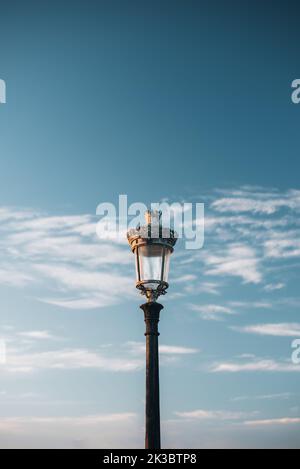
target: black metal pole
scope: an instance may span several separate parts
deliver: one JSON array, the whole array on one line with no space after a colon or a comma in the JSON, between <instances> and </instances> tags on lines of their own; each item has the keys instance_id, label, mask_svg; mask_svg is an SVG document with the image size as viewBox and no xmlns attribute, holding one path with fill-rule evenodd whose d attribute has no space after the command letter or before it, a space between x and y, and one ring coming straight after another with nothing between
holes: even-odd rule
<instances>
[{"instance_id":1,"label":"black metal pole","mask_svg":"<svg viewBox=\"0 0 300 469\"><path fill-rule=\"evenodd\" d=\"M160 420L160 409L159 386L159 362L158 339L159 335L158 326L160 315L160 311L164 308L161 304L154 302L149 302L141 305L141 308L144 312L146 327L146 401L146 422L145 445L145 449L161 449Z\"/></svg>"}]
</instances>

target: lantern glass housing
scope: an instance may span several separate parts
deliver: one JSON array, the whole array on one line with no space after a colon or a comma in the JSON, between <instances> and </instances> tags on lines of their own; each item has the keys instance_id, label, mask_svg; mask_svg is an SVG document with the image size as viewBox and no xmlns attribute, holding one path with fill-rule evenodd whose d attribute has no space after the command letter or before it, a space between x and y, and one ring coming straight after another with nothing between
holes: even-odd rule
<instances>
[{"instance_id":1,"label":"lantern glass housing","mask_svg":"<svg viewBox=\"0 0 300 469\"><path fill-rule=\"evenodd\" d=\"M161 227L161 212L153 212L149 211L145 213L148 224L144 226L128 232L128 239L136 258L136 269L137 281L136 285L138 289L150 299L154 300L160 295L165 293L168 287L168 280L170 261L170 257L177 239L174 231ZM153 237L153 232L158 235Z\"/></svg>"},{"instance_id":2,"label":"lantern glass housing","mask_svg":"<svg viewBox=\"0 0 300 469\"><path fill-rule=\"evenodd\" d=\"M156 290L159 286L160 282L168 282L170 251L167 247L157 244L150 244L138 247L136 250L137 264L137 282L144 282L145 288ZM154 280L159 283L151 282Z\"/></svg>"}]
</instances>

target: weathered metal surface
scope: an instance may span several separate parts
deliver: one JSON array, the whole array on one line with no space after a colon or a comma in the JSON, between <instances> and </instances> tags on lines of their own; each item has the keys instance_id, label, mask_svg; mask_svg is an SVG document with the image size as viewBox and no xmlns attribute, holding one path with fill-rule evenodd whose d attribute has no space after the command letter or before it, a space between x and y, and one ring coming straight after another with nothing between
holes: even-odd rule
<instances>
[{"instance_id":1,"label":"weathered metal surface","mask_svg":"<svg viewBox=\"0 0 300 469\"><path fill-rule=\"evenodd\" d=\"M163 308L163 306L156 302L149 302L141 305L141 308L144 312L146 326L146 330L145 334L146 338L146 422L145 445L145 449L161 449L160 421L160 406L159 383L159 360L158 337L159 337L158 326L160 316L160 312Z\"/></svg>"}]
</instances>

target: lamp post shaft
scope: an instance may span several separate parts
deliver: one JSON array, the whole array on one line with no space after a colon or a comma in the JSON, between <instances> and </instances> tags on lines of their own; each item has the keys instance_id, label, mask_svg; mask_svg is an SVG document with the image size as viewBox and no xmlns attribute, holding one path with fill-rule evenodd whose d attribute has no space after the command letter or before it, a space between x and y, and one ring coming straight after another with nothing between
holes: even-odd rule
<instances>
[{"instance_id":1,"label":"lamp post shaft","mask_svg":"<svg viewBox=\"0 0 300 469\"><path fill-rule=\"evenodd\" d=\"M161 449L160 421L160 408L159 385L159 362L158 339L159 335L158 326L160 316L160 312L163 307L161 304L154 302L149 302L141 305L141 308L144 312L146 326L146 330L145 334L146 338L146 422L145 445L145 449Z\"/></svg>"}]
</instances>

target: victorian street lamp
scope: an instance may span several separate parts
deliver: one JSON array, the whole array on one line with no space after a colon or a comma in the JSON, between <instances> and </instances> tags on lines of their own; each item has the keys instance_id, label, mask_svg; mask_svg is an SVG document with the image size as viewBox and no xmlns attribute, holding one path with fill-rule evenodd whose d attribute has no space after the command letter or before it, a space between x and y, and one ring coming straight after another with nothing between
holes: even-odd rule
<instances>
[{"instance_id":1,"label":"victorian street lamp","mask_svg":"<svg viewBox=\"0 0 300 469\"><path fill-rule=\"evenodd\" d=\"M141 305L144 315L146 326L146 421L145 449L161 449L160 426L159 380L158 325L160 312L164 307L156 301L160 295L164 295L168 287L168 278L170 259L175 244L177 240L175 232L169 228L163 228L161 221L162 212L158 211L152 211L148 210L145 215L146 217L146 225L135 229L129 230L127 234L128 240L136 259L136 269L137 279L136 286L147 299L147 303Z\"/></svg>"}]
</instances>

